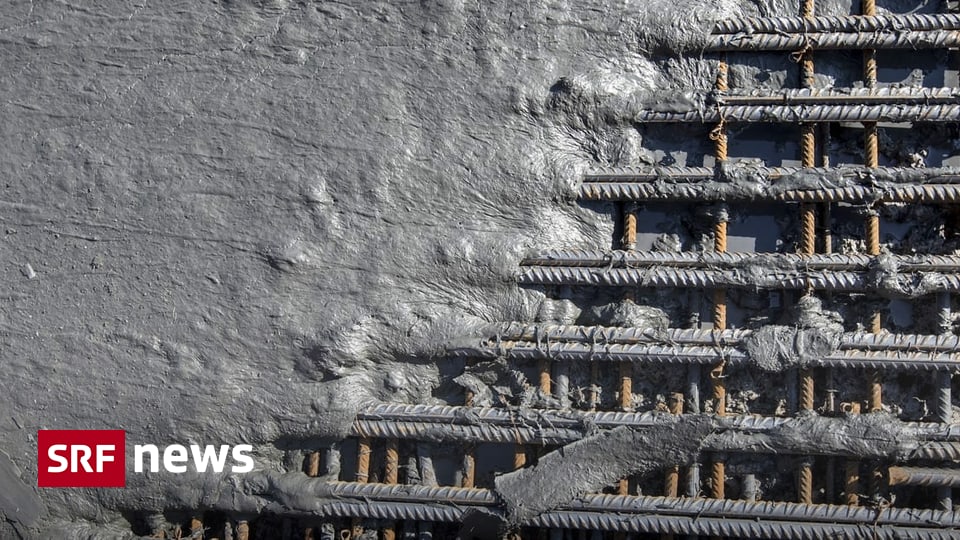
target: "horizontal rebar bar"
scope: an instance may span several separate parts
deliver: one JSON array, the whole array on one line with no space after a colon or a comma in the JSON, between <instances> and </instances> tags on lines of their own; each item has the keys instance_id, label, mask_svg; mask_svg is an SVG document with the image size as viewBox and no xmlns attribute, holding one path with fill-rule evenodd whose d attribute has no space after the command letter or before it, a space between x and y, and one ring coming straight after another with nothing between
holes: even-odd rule
<instances>
[{"instance_id":1,"label":"horizontal rebar bar","mask_svg":"<svg viewBox=\"0 0 960 540\"><path fill-rule=\"evenodd\" d=\"M538 251L535 255L521 260L521 266L558 266L612 268L625 267L630 268L647 266L668 267L746 268L751 265L762 265L782 268L787 267L814 270L865 270L881 260L900 271L931 272L960 272L960 255L898 255L886 254L881 257L867 255L772 253L732 252L687 252L578 250L566 249Z\"/></svg>"},{"instance_id":2,"label":"horizontal rebar bar","mask_svg":"<svg viewBox=\"0 0 960 540\"><path fill-rule=\"evenodd\" d=\"M799 521L695 515L628 514L600 511L555 510L543 513L521 524L525 526L572 529L648 533L654 532L784 539L843 538L953 538L955 532L936 522L917 522L915 526L886 524L869 520L857 523L853 522ZM311 513L326 517L351 517L372 519L429 521L455 523L461 521L469 509L479 507L440 502L433 503L388 501L366 498L362 500L323 502L310 509ZM884 511L870 509L875 518Z\"/></svg>"},{"instance_id":3,"label":"horizontal rebar bar","mask_svg":"<svg viewBox=\"0 0 960 540\"><path fill-rule=\"evenodd\" d=\"M555 361L590 362L630 362L665 365L711 365L723 360L730 366L750 365L751 359L747 353L730 345L693 345L653 343L633 343L629 344L607 343L565 342L545 343L519 341L484 344L449 349L448 353L453 356L475 358L497 358L502 357L512 360L530 360L549 359ZM806 359L802 367L824 367L916 371L951 371L960 369L960 356L953 351L869 350L841 349L830 354Z\"/></svg>"},{"instance_id":4,"label":"horizontal rebar bar","mask_svg":"<svg viewBox=\"0 0 960 540\"><path fill-rule=\"evenodd\" d=\"M819 16L811 18L799 17L777 17L727 19L716 22L713 34L760 33L803 33L844 32L911 31L951 30L960 29L960 14L947 13L925 14L910 13L870 16L847 15L835 16Z\"/></svg>"},{"instance_id":5,"label":"horizontal rebar bar","mask_svg":"<svg viewBox=\"0 0 960 540\"><path fill-rule=\"evenodd\" d=\"M866 272L825 271L765 268L760 272L752 272L748 269L716 270L709 269L656 267L646 268L606 268L537 266L539 267L524 267L518 278L518 283L526 285L565 285L631 287L677 287L707 289L712 288L734 288L758 290L815 290L841 292L875 292L901 297L917 297L940 291L960 291L960 275L951 273L933 273L889 275L880 280Z\"/></svg>"},{"instance_id":6,"label":"horizontal rebar bar","mask_svg":"<svg viewBox=\"0 0 960 540\"><path fill-rule=\"evenodd\" d=\"M960 487L960 469L920 467L907 467L895 466L888 469L889 481L890 485L901 485L947 487Z\"/></svg>"},{"instance_id":7,"label":"horizontal rebar bar","mask_svg":"<svg viewBox=\"0 0 960 540\"><path fill-rule=\"evenodd\" d=\"M947 87L934 88L908 87L862 87L860 88L813 88L785 89L773 91L759 89L734 91L712 95L712 99L721 105L800 105L804 104L827 105L849 104L854 105L881 104L956 104L960 99L960 89Z\"/></svg>"},{"instance_id":8,"label":"horizontal rebar bar","mask_svg":"<svg viewBox=\"0 0 960 540\"><path fill-rule=\"evenodd\" d=\"M479 443L483 442L549 445L561 445L582 438L582 430L547 427L542 428L522 426L514 427L486 424L455 424L445 425L434 422L358 419L353 424L353 435L365 437L426 440L438 442Z\"/></svg>"},{"instance_id":9,"label":"horizontal rebar bar","mask_svg":"<svg viewBox=\"0 0 960 540\"><path fill-rule=\"evenodd\" d=\"M631 120L640 123L717 123L721 121L729 123L786 123L811 122L960 122L960 104L928 104L921 103L883 104L865 103L861 104L833 103L825 99L820 101L802 104L708 105L696 110L683 110L641 109L631 114Z\"/></svg>"},{"instance_id":10,"label":"horizontal rebar bar","mask_svg":"<svg viewBox=\"0 0 960 540\"><path fill-rule=\"evenodd\" d=\"M581 429L586 425L607 428L623 425L644 426L662 424L663 412L641 412L599 411L590 412L557 410L513 409L494 407L478 407L439 405L382 404L359 412L356 419L365 420L387 420L433 422L448 424L457 423L471 425L482 423L494 425L519 426L546 426L577 429Z\"/></svg>"},{"instance_id":11,"label":"horizontal rebar bar","mask_svg":"<svg viewBox=\"0 0 960 540\"><path fill-rule=\"evenodd\" d=\"M552 342L560 341L605 344L655 343L681 345L726 346L738 346L755 332L749 329L724 330L696 329L658 329L634 327L618 327L509 323L490 328L486 335L491 345L513 341ZM842 334L840 349L883 350L902 350L914 352L928 351L942 353L960 353L960 336L949 334L900 334L892 333L872 334L856 332Z\"/></svg>"},{"instance_id":12,"label":"horizontal rebar bar","mask_svg":"<svg viewBox=\"0 0 960 540\"><path fill-rule=\"evenodd\" d=\"M545 438L551 440L550 444L564 444L581 438L600 429L611 429L623 426L637 428L674 424L682 417L661 412L606 412L569 410L484 408L460 406L381 404L358 413L353 430L353 436L383 438L433 438L438 430L454 432L451 437L460 436L465 429L474 435L473 441L521 443L541 443ZM926 441L915 451L938 460L939 453L957 451L960 434L960 426L931 423L903 423L904 428L919 440ZM775 429L791 422L791 418L748 415L713 417L721 429L748 433L763 432Z\"/></svg>"},{"instance_id":13,"label":"horizontal rebar bar","mask_svg":"<svg viewBox=\"0 0 960 540\"><path fill-rule=\"evenodd\" d=\"M744 179L757 183L773 183L783 179L815 177L835 182L861 183L869 187L885 181L893 185L911 183L927 183L934 181L945 184L960 182L960 168L952 167L928 168L911 168L889 167L868 168L854 165L843 165L835 167L804 168L792 167L766 167L753 162L735 162L722 165L715 168L707 167L656 166L638 167L599 167L588 170L583 177L584 182L641 182L668 181L677 184L681 181L702 182L713 180L728 182Z\"/></svg>"},{"instance_id":14,"label":"horizontal rebar bar","mask_svg":"<svg viewBox=\"0 0 960 540\"><path fill-rule=\"evenodd\" d=\"M955 539L958 531L933 528L910 528L895 526L876 526L871 523L850 524L786 522L782 521L763 521L727 518L645 515L623 516L608 514L562 511L554 511L537 516L528 525L541 527L597 530L633 533L664 533L683 535L790 540L818 540L823 538L857 540L868 538L875 540L884 539Z\"/></svg>"},{"instance_id":15,"label":"horizontal rebar bar","mask_svg":"<svg viewBox=\"0 0 960 540\"><path fill-rule=\"evenodd\" d=\"M960 202L960 184L937 184L890 186L815 187L790 189L780 189L757 185L747 189L742 186L722 186L714 182L694 183L671 183L667 182L645 183L617 182L584 182L579 189L579 197L586 200L621 201L720 201L724 202L762 200L785 202L905 203L938 204Z\"/></svg>"},{"instance_id":16,"label":"horizontal rebar bar","mask_svg":"<svg viewBox=\"0 0 960 540\"><path fill-rule=\"evenodd\" d=\"M401 502L430 502L442 504L473 506L497 506L499 501L492 491L487 489L446 486L434 486L347 482L323 482L316 495L323 498L331 497L338 498L354 498L382 502L386 501Z\"/></svg>"},{"instance_id":17,"label":"horizontal rebar bar","mask_svg":"<svg viewBox=\"0 0 960 540\"><path fill-rule=\"evenodd\" d=\"M960 33L950 30L917 30L912 31L878 32L817 32L790 34L758 33L715 34L709 37L703 50L712 52L735 51L790 51L813 50L868 49L943 49L960 46Z\"/></svg>"},{"instance_id":18,"label":"horizontal rebar bar","mask_svg":"<svg viewBox=\"0 0 960 540\"><path fill-rule=\"evenodd\" d=\"M734 500L648 496L629 496L602 494L589 494L565 506L564 510L624 514L657 514L668 516L729 517L743 519L841 523L874 523L881 525L960 527L960 514L947 511L906 508L873 508L842 505L787 503L768 501L758 502ZM493 490L455 487L433 487L341 482L324 484L317 494L321 497L352 498L381 502L431 503L462 506L496 507L500 501Z\"/></svg>"}]
</instances>

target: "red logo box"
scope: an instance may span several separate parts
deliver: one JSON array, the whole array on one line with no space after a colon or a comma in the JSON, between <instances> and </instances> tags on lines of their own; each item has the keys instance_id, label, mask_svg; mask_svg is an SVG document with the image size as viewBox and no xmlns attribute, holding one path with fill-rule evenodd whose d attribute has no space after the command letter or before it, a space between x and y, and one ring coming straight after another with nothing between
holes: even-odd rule
<instances>
[{"instance_id":1,"label":"red logo box","mask_svg":"<svg viewBox=\"0 0 960 540\"><path fill-rule=\"evenodd\" d=\"M38 430L38 487L125 487L126 481L125 450L125 430Z\"/></svg>"}]
</instances>

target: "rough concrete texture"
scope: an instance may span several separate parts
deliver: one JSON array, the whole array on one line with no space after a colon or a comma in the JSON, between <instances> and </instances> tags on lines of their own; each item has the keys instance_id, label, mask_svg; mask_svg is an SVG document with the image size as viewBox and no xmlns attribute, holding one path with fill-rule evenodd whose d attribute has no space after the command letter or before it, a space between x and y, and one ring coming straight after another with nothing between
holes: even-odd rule
<instances>
[{"instance_id":1,"label":"rough concrete texture","mask_svg":"<svg viewBox=\"0 0 960 540\"><path fill-rule=\"evenodd\" d=\"M714 422L705 417L694 417L640 431L622 426L567 445L540 458L536 465L497 477L496 491L503 504L508 521L512 524L519 524L546 511L578 499L587 493L595 493L627 476L645 474L675 464L687 464L697 457L701 442L715 427Z\"/></svg>"},{"instance_id":2,"label":"rough concrete texture","mask_svg":"<svg viewBox=\"0 0 960 540\"><path fill-rule=\"evenodd\" d=\"M127 490L35 490L37 428L123 428L130 446L137 443L254 444L259 469L283 472L285 449L310 449L342 437L357 407L374 400L428 403L437 399L442 378L434 357L441 345L487 322L536 319L543 295L512 284L517 261L533 247L606 247L614 233L606 206L583 207L570 202L577 175L589 165L700 164L710 148L700 127L665 130L630 125L629 109L712 84L713 61L692 54L712 19L795 12L787 0L541 1L294 2L285 0L141 3L95 0L81 3L10 1L0 13L0 148L3 292L0 296L0 444L13 466L0 465L0 536L84 538L130 534L129 511L210 505L230 493L217 478L203 475L129 474ZM796 65L779 56L738 66L730 78L742 87L793 85ZM842 84L846 58L822 65L821 78ZM829 1L818 7L824 14L851 13L850 1ZM886 2L880 11L911 11L913 2Z\"/></svg>"}]
</instances>

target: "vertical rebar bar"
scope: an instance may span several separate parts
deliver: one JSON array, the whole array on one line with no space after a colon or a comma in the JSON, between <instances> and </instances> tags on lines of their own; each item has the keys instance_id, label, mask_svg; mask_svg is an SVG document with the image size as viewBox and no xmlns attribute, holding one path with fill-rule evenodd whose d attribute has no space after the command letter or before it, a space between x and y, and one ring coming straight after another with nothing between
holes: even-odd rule
<instances>
[{"instance_id":1,"label":"vertical rebar bar","mask_svg":"<svg viewBox=\"0 0 960 540\"><path fill-rule=\"evenodd\" d=\"M463 456L462 469L462 481L461 486L467 488L471 488L475 487L476 466L475 446L469 444L465 449Z\"/></svg>"},{"instance_id":2,"label":"vertical rebar bar","mask_svg":"<svg viewBox=\"0 0 960 540\"><path fill-rule=\"evenodd\" d=\"M700 477L700 464L694 461L687 469L685 479L685 495L688 497L695 498L700 496L700 486L701 482Z\"/></svg>"},{"instance_id":3,"label":"vertical rebar bar","mask_svg":"<svg viewBox=\"0 0 960 540\"><path fill-rule=\"evenodd\" d=\"M599 383L600 385L599 376L599 363L596 361L590 361L590 387L588 391L588 409L591 411L595 411L599 404Z\"/></svg>"},{"instance_id":4,"label":"vertical rebar bar","mask_svg":"<svg viewBox=\"0 0 960 540\"><path fill-rule=\"evenodd\" d=\"M565 362L559 362L554 365L554 395L559 402L561 410L570 408L569 377L569 364Z\"/></svg>"},{"instance_id":5,"label":"vertical rebar bar","mask_svg":"<svg viewBox=\"0 0 960 540\"><path fill-rule=\"evenodd\" d=\"M859 461L852 459L847 459L845 465L845 504L855 506L859 504L859 470L860 466ZM860 414L860 403L851 403L849 412L852 414Z\"/></svg>"},{"instance_id":6,"label":"vertical rebar bar","mask_svg":"<svg viewBox=\"0 0 960 540\"><path fill-rule=\"evenodd\" d=\"M880 254L879 239L879 214L874 210L869 210L866 221L866 246L869 255L876 256ZM879 370L871 370L868 372L869 386L869 395L868 412L874 412L882 410L882 378ZM880 312L876 309L871 315L869 323L871 333L878 334L882 331Z\"/></svg>"},{"instance_id":7,"label":"vertical rebar bar","mask_svg":"<svg viewBox=\"0 0 960 540\"><path fill-rule=\"evenodd\" d=\"M866 167L875 168L879 166L879 154L877 126L876 122L864 123L865 135L865 151L864 162ZM867 217L866 228L867 250L870 255L879 255L879 214L871 211ZM876 88L877 80L876 50L864 50L864 86L868 88ZM874 371L869 374L870 384L869 412L879 411L882 407L880 372ZM862 14L866 16L876 16L876 0L862 0ZM881 329L880 312L873 312L870 322L870 328L872 333L879 333Z\"/></svg>"},{"instance_id":8,"label":"vertical rebar bar","mask_svg":"<svg viewBox=\"0 0 960 540\"><path fill-rule=\"evenodd\" d=\"M714 460L711 465L711 497L715 499L725 499L725 464L722 455L715 455Z\"/></svg>"},{"instance_id":9,"label":"vertical rebar bar","mask_svg":"<svg viewBox=\"0 0 960 540\"><path fill-rule=\"evenodd\" d=\"M667 470L664 486L664 495L668 497L677 497L679 488L679 466L673 466ZM684 397L682 393L674 393L670 396L668 404L669 412L674 415L682 415L683 411Z\"/></svg>"},{"instance_id":10,"label":"vertical rebar bar","mask_svg":"<svg viewBox=\"0 0 960 540\"><path fill-rule=\"evenodd\" d=\"M623 216L624 224L622 240L622 248L626 251L632 251L636 249L637 227L637 209L635 203L625 203L623 207Z\"/></svg>"},{"instance_id":11,"label":"vertical rebar bar","mask_svg":"<svg viewBox=\"0 0 960 540\"><path fill-rule=\"evenodd\" d=\"M204 528L202 520L196 517L191 519L190 530L190 538L203 538L204 534Z\"/></svg>"},{"instance_id":12,"label":"vertical rebar bar","mask_svg":"<svg viewBox=\"0 0 960 540\"><path fill-rule=\"evenodd\" d=\"M631 411L633 406L632 381L633 364L629 362L621 362L619 368L619 374L620 382L618 392L619 408L624 411ZM625 250L634 250L636 246L637 216L637 210L635 206L629 205L624 208L624 225L623 246ZM625 495L627 490L627 480L622 478L618 485L618 492ZM631 302L635 300L632 289L628 289L624 298L624 302Z\"/></svg>"},{"instance_id":13,"label":"vertical rebar bar","mask_svg":"<svg viewBox=\"0 0 960 540\"><path fill-rule=\"evenodd\" d=\"M384 484L397 484L399 480L399 443L398 439L391 438L386 440L385 453ZM383 540L396 540L396 523L390 523L383 529L382 536Z\"/></svg>"},{"instance_id":14,"label":"vertical rebar bar","mask_svg":"<svg viewBox=\"0 0 960 540\"><path fill-rule=\"evenodd\" d=\"M371 439L367 437L361 437L358 441L358 447L357 466L356 481L363 483L367 482L369 477L369 471L370 459L372 451L371 446Z\"/></svg>"},{"instance_id":15,"label":"vertical rebar bar","mask_svg":"<svg viewBox=\"0 0 960 540\"><path fill-rule=\"evenodd\" d=\"M438 486L436 475L436 471L433 464L431 444L424 442L418 442L416 446L417 458L417 466L420 477L420 485L429 486Z\"/></svg>"},{"instance_id":16,"label":"vertical rebar bar","mask_svg":"<svg viewBox=\"0 0 960 540\"><path fill-rule=\"evenodd\" d=\"M320 450L309 453L307 459L306 474L311 477L316 477L320 475L321 454ZM304 531L304 540L311 540L315 537L313 527L307 527Z\"/></svg>"},{"instance_id":17,"label":"vertical rebar bar","mask_svg":"<svg viewBox=\"0 0 960 540\"><path fill-rule=\"evenodd\" d=\"M798 468L798 502L808 504L812 504L813 500L813 458L807 457L802 460Z\"/></svg>"},{"instance_id":18,"label":"vertical rebar bar","mask_svg":"<svg viewBox=\"0 0 960 540\"><path fill-rule=\"evenodd\" d=\"M550 396L552 392L551 377L551 362L547 359L543 359L538 362L539 374L539 378L538 383L540 392L545 398Z\"/></svg>"},{"instance_id":19,"label":"vertical rebar bar","mask_svg":"<svg viewBox=\"0 0 960 540\"><path fill-rule=\"evenodd\" d=\"M811 255L816 252L816 217L817 209L814 204L802 203L800 208L801 214L801 231L800 254ZM816 167L816 124L801 124L801 166L805 168ZM814 394L814 382L812 369L802 369L799 373L799 409L806 411L813 410ZM805 459L801 462L798 472L798 500L803 503L812 504L812 488L813 480L812 461ZM815 84L815 71L812 51L805 51L801 58L801 83L803 88L813 88ZM812 19L814 15L814 0L801 0L800 15L806 19ZM808 289L807 294L813 292Z\"/></svg>"},{"instance_id":20,"label":"vertical rebar bar","mask_svg":"<svg viewBox=\"0 0 960 540\"><path fill-rule=\"evenodd\" d=\"M371 439L367 437L361 437L358 441L358 449L357 466L356 481L360 483L366 483L369 479L369 472L370 460L372 452ZM363 533L363 528L360 520L356 518L352 520L351 533L351 538L358 539Z\"/></svg>"},{"instance_id":21,"label":"vertical rebar bar","mask_svg":"<svg viewBox=\"0 0 960 540\"><path fill-rule=\"evenodd\" d=\"M470 488L475 487L475 448L472 444L468 444L464 449L463 458L463 464L462 487ZM465 394L465 406L470 407L474 406L475 393L469 390Z\"/></svg>"},{"instance_id":22,"label":"vertical rebar bar","mask_svg":"<svg viewBox=\"0 0 960 540\"><path fill-rule=\"evenodd\" d=\"M700 364L693 364L688 367L685 395L685 409L692 413L701 413L700 385L702 374Z\"/></svg>"},{"instance_id":23,"label":"vertical rebar bar","mask_svg":"<svg viewBox=\"0 0 960 540\"><path fill-rule=\"evenodd\" d=\"M944 423L951 423L953 414L952 399L952 372L946 371L938 373L938 383L937 416L939 422ZM938 307L938 333L944 335L951 335L953 332L951 294L945 291L938 293L937 297Z\"/></svg>"},{"instance_id":24,"label":"vertical rebar bar","mask_svg":"<svg viewBox=\"0 0 960 540\"><path fill-rule=\"evenodd\" d=\"M724 378L724 362L720 361L710 372L715 402L715 415L722 416L726 415L726 388ZM720 456L715 456L711 466L711 497L719 499L724 499L725 465ZM722 289L715 289L714 294L713 328L718 331L727 329L727 316L726 291ZM726 208L720 210L714 229L714 251L721 253L726 252L727 246L727 223ZM718 164L725 162L728 158L728 138L725 126L722 121L715 129L713 138L715 142L715 157ZM729 89L728 80L728 66L725 58L720 62L716 81L716 90L719 94L723 94Z\"/></svg>"},{"instance_id":25,"label":"vertical rebar bar","mask_svg":"<svg viewBox=\"0 0 960 540\"><path fill-rule=\"evenodd\" d=\"M937 411L937 418L939 422L947 424L952 423L953 410L952 403L952 371L938 372ZM943 291L937 294L938 312L938 333L944 335L952 334L952 301L950 292ZM937 492L938 502L941 509L947 511L953 510L953 498L952 487L938 487Z\"/></svg>"},{"instance_id":26,"label":"vertical rebar bar","mask_svg":"<svg viewBox=\"0 0 960 540\"><path fill-rule=\"evenodd\" d=\"M619 403L619 408L624 411L628 411L632 410L632 378L633 364L629 362L621 362L619 368L620 372Z\"/></svg>"},{"instance_id":27,"label":"vertical rebar bar","mask_svg":"<svg viewBox=\"0 0 960 540\"><path fill-rule=\"evenodd\" d=\"M743 476L743 494L742 498L747 501L756 502L758 498L758 494L759 490L756 475L752 473L748 473Z\"/></svg>"},{"instance_id":28,"label":"vertical rebar bar","mask_svg":"<svg viewBox=\"0 0 960 540\"><path fill-rule=\"evenodd\" d=\"M526 450L524 446L518 444L516 447L514 457L514 462L513 466L515 470L525 467L527 459L527 455Z\"/></svg>"}]
</instances>

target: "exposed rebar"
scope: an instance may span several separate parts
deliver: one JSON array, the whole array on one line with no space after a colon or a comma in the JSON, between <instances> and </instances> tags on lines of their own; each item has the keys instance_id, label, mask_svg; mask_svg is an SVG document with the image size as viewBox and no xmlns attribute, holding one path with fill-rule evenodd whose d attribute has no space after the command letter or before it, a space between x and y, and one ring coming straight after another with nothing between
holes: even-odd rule
<instances>
[{"instance_id":1,"label":"exposed rebar","mask_svg":"<svg viewBox=\"0 0 960 540\"><path fill-rule=\"evenodd\" d=\"M947 184L960 182L960 169L953 167L929 168L908 168L888 167L868 168L856 165L842 165L835 167L816 167L811 169L796 167L769 167L753 164L740 163L724 167L690 167L668 166L618 167L596 167L583 174L583 182L653 182L659 180L667 180L672 184L697 183L718 179L723 182L731 182L730 174L747 175L750 179L763 184L775 183L786 178L794 177L800 173L810 173L820 177L827 177L836 181L861 181L866 185L888 182L892 184L927 183L942 183Z\"/></svg>"},{"instance_id":2,"label":"exposed rebar","mask_svg":"<svg viewBox=\"0 0 960 540\"><path fill-rule=\"evenodd\" d=\"M541 393L545 396L550 396L552 392L551 383L551 364L548 358L543 358L538 364L539 377L538 381L539 385L538 386Z\"/></svg>"},{"instance_id":3,"label":"exposed rebar","mask_svg":"<svg viewBox=\"0 0 960 540\"><path fill-rule=\"evenodd\" d=\"M546 357L556 361L603 362L633 362L650 364L679 365L689 364L708 365L724 360L731 365L745 365L751 362L749 355L743 350L736 348L734 343L709 345L658 342L619 343L589 342L558 342L502 342L498 344L487 344L448 350L450 355L483 358L503 357L515 360L536 360ZM827 355L805 359L803 367L868 368L913 371L951 371L960 368L960 359L954 350L917 350L897 349L881 350L842 348Z\"/></svg>"},{"instance_id":4,"label":"exposed rebar","mask_svg":"<svg viewBox=\"0 0 960 540\"><path fill-rule=\"evenodd\" d=\"M631 252L617 251L560 249L540 251L522 260L521 266L571 266L605 268L639 267L644 266L735 268L748 268L752 265L760 266L797 267L814 270L864 271L869 269L879 261L875 256L857 254L773 253L759 253L743 252L721 253L714 251L686 252L636 251ZM960 272L960 255L899 255L887 254L883 260L896 268L897 272Z\"/></svg>"},{"instance_id":5,"label":"exposed rebar","mask_svg":"<svg viewBox=\"0 0 960 540\"><path fill-rule=\"evenodd\" d=\"M635 210L632 206L624 207L624 228L622 240L622 245L624 250L629 251L634 250L636 246L637 224L637 215Z\"/></svg>"},{"instance_id":6,"label":"exposed rebar","mask_svg":"<svg viewBox=\"0 0 960 540\"><path fill-rule=\"evenodd\" d=\"M774 34L840 32L862 33L884 31L960 30L960 15L949 13L923 14L910 13L871 16L853 15L800 17L780 17L724 19L717 22L713 30L713 34L731 34L742 33L751 34L770 33Z\"/></svg>"},{"instance_id":7,"label":"exposed rebar","mask_svg":"<svg viewBox=\"0 0 960 540\"><path fill-rule=\"evenodd\" d=\"M581 439L597 429L611 429L619 427L641 428L666 425L681 421L676 416L663 413L608 413L542 410L528 416L514 414L515 425L503 424L502 420L484 421L486 409L453 408L443 418L436 412L430 415L431 420L422 420L416 413L425 409L411 406L405 416L396 414L389 418L374 419L358 418L353 425L353 435L381 438L401 438L437 442L441 441L515 443L519 449L526 445L564 445ZM908 458L941 461L960 459L960 430L937 424L911 424L910 428L919 442L910 451ZM717 422L718 430L757 434L781 429L795 420L779 417L734 416L718 418L714 416L712 421ZM731 450L723 438L705 444L703 451L726 451ZM525 453L517 451L517 466L523 466L526 461ZM776 451L775 445L756 448L760 452ZM822 455L844 455L834 449ZM375 408L369 416L380 417ZM809 450L819 455L821 450Z\"/></svg>"},{"instance_id":8,"label":"exposed rebar","mask_svg":"<svg viewBox=\"0 0 960 540\"><path fill-rule=\"evenodd\" d=\"M641 123L718 123L721 119L728 123L787 123L810 122L957 122L960 118L960 104L955 103L947 104L906 103L900 104L846 103L833 103L826 99L821 102L805 104L769 104L747 105L723 104L686 111L675 111L652 109L642 109L631 113L630 121Z\"/></svg>"},{"instance_id":9,"label":"exposed rebar","mask_svg":"<svg viewBox=\"0 0 960 540\"><path fill-rule=\"evenodd\" d=\"M813 503L813 460L810 458L805 458L800 464L798 468L798 502L808 504Z\"/></svg>"},{"instance_id":10,"label":"exposed rebar","mask_svg":"<svg viewBox=\"0 0 960 540\"><path fill-rule=\"evenodd\" d=\"M665 477L664 488L664 495L668 497L677 497L679 494L679 476L680 472L679 467L675 465L667 470ZM672 393L669 398L668 406L670 414L677 415L683 415L684 394L680 393Z\"/></svg>"},{"instance_id":11,"label":"exposed rebar","mask_svg":"<svg viewBox=\"0 0 960 540\"><path fill-rule=\"evenodd\" d=\"M709 37L704 50L708 52L747 51L797 51L809 49L815 50L866 49L943 49L960 46L960 36L958 32L945 30L918 30L914 31L882 32L811 32L800 34L790 34L758 33L716 34Z\"/></svg>"},{"instance_id":12,"label":"exposed rebar","mask_svg":"<svg viewBox=\"0 0 960 540\"><path fill-rule=\"evenodd\" d=\"M749 502L757 502L758 498L759 488L756 475L752 473L748 473L743 476L742 483L743 484L742 493L743 500Z\"/></svg>"},{"instance_id":13,"label":"exposed rebar","mask_svg":"<svg viewBox=\"0 0 960 540\"><path fill-rule=\"evenodd\" d=\"M649 509L623 514L601 499L590 505L590 498L604 496L586 496L582 507L601 506L602 510L575 509L549 511L529 519L520 525L535 527L644 533L666 532L674 534L693 534L761 538L797 539L828 538L951 538L955 533L943 525L951 520L948 511L931 514L944 519L936 521L914 519L910 525L888 524L881 519L892 510L863 509L872 514L856 521L843 519L823 520L821 516L826 513L842 516L842 511L834 507L808 506L802 511L818 517L811 521L740 517L730 508L734 505L749 505L754 512L777 506L770 503L748 503L737 501L694 499L688 500L639 497L618 497L623 500L642 501ZM346 517L387 520L414 520L424 522L460 522L471 506L416 502L385 501L368 497L367 499L323 502L310 508L312 514L327 517ZM722 504L722 514L702 511L697 514L675 512L673 505L718 504ZM793 509L780 502L782 510ZM918 511L925 514L932 511Z\"/></svg>"},{"instance_id":14,"label":"exposed rebar","mask_svg":"<svg viewBox=\"0 0 960 540\"><path fill-rule=\"evenodd\" d=\"M369 470L371 453L372 453L370 437L361 436L358 441L357 468L356 477L356 481L361 482L367 482L369 478Z\"/></svg>"},{"instance_id":15,"label":"exposed rebar","mask_svg":"<svg viewBox=\"0 0 960 540\"><path fill-rule=\"evenodd\" d=\"M960 487L960 469L919 467L891 466L888 471L890 485L904 485L934 487Z\"/></svg>"},{"instance_id":16,"label":"exposed rebar","mask_svg":"<svg viewBox=\"0 0 960 540\"><path fill-rule=\"evenodd\" d=\"M619 367L619 376L620 382L618 392L619 406L621 410L628 411L632 409L632 376L633 364L629 362L622 362Z\"/></svg>"},{"instance_id":17,"label":"exposed rebar","mask_svg":"<svg viewBox=\"0 0 960 540\"><path fill-rule=\"evenodd\" d=\"M898 297L915 298L941 291L960 292L960 274L931 273L914 276L910 275L890 274L884 280L865 272L821 271L812 270L766 268L764 274L757 274L735 270L722 270L687 268L614 268L606 269L575 267L523 267L517 282L526 285L568 285L655 288L662 287L705 288L741 288L755 290L771 289L778 290L816 290L842 292L871 292Z\"/></svg>"},{"instance_id":18,"label":"exposed rebar","mask_svg":"<svg viewBox=\"0 0 960 540\"><path fill-rule=\"evenodd\" d=\"M385 456L384 483L388 485L394 485L398 483L399 479L399 440L392 438L386 440L385 447ZM389 523L382 529L382 540L396 540L396 523Z\"/></svg>"},{"instance_id":19,"label":"exposed rebar","mask_svg":"<svg viewBox=\"0 0 960 540\"><path fill-rule=\"evenodd\" d=\"M676 201L748 201L763 200L783 202L909 203L926 204L960 203L960 185L949 184L906 185L893 187L876 187L858 186L834 188L829 187L802 189L769 190L759 186L754 190L746 190L736 186L725 187L708 184L631 183L623 182L592 182L580 184L579 197L585 200L624 201L651 201L655 200Z\"/></svg>"},{"instance_id":20,"label":"exposed rebar","mask_svg":"<svg viewBox=\"0 0 960 540\"><path fill-rule=\"evenodd\" d=\"M463 454L462 473L463 473L461 486L465 488L475 488L476 462L475 449L473 445L468 445Z\"/></svg>"},{"instance_id":21,"label":"exposed rebar","mask_svg":"<svg viewBox=\"0 0 960 540\"><path fill-rule=\"evenodd\" d=\"M799 250L800 256L807 257L814 254L816 250L816 205L812 203L800 203L800 216L801 232ZM801 154L801 167L808 169L816 166L816 139L817 125L810 123L801 124L800 150ZM797 472L798 502L812 504L813 480L812 460L806 459L801 462ZM814 382L812 369L803 369L798 373L799 387L799 409L812 411L814 398ZM804 89L812 89L815 81L813 50L806 50L802 55L800 61L801 72L800 79ZM814 0L801 0L801 17L807 20L812 20L814 16ZM808 286L804 293L812 293Z\"/></svg>"},{"instance_id":22,"label":"exposed rebar","mask_svg":"<svg viewBox=\"0 0 960 540\"><path fill-rule=\"evenodd\" d=\"M730 517L742 519L792 521L808 523L874 523L878 525L960 527L960 513L923 509L886 507L882 508L852 507L841 505L805 504L769 501L756 502L743 500L663 497L649 496L623 496L604 494L587 494L563 507L567 510L625 515L655 513L668 516ZM387 502L430 503L455 507L497 507L500 501L493 490L450 487L396 486L341 482L321 484L316 495L322 499L358 500L376 503Z\"/></svg>"},{"instance_id":23,"label":"exposed rebar","mask_svg":"<svg viewBox=\"0 0 960 540\"><path fill-rule=\"evenodd\" d=\"M953 419L952 390L952 382L953 372L944 371L937 374L937 420L943 423L951 423ZM950 292L942 292L937 295L938 313L938 331L949 343L958 337L953 334L952 321L952 305Z\"/></svg>"}]
</instances>

